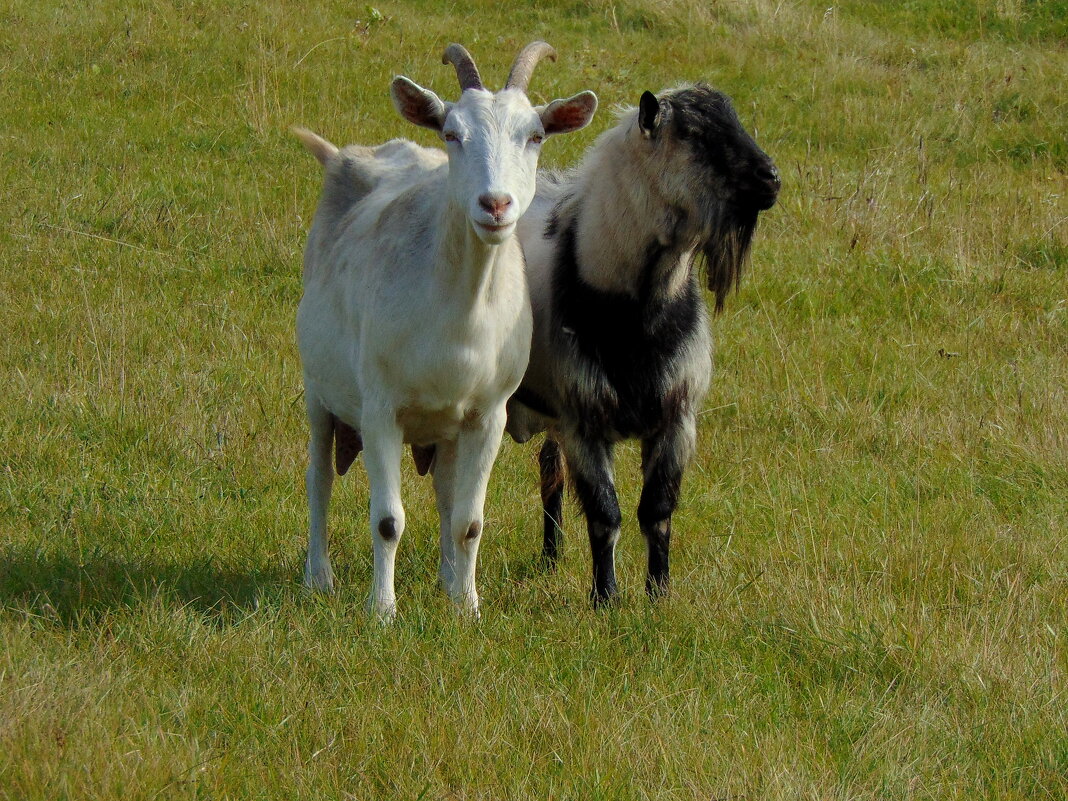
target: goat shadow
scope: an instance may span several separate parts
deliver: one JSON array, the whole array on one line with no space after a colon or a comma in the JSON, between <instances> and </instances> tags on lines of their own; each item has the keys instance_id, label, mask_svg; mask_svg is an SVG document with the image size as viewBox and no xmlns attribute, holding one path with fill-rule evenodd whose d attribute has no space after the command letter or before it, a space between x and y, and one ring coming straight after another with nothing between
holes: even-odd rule
<instances>
[{"instance_id":1,"label":"goat shadow","mask_svg":"<svg viewBox=\"0 0 1068 801\"><path fill-rule=\"evenodd\" d=\"M202 614L207 622L224 627L258 608L260 597L276 594L292 582L293 572L284 565L260 566L227 565L209 557L179 563L123 558L99 551L77 557L64 553L43 553L32 547L9 546L0 550L0 607L21 610L72 629L96 626L109 613L140 607L160 600L169 605L194 609Z\"/></svg>"}]
</instances>

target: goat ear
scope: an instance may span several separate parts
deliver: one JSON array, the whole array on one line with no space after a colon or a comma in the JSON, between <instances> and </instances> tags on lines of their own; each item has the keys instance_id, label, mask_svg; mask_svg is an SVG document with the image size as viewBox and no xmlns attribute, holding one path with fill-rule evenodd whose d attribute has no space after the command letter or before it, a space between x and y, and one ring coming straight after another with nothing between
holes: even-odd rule
<instances>
[{"instance_id":1,"label":"goat ear","mask_svg":"<svg viewBox=\"0 0 1068 801\"><path fill-rule=\"evenodd\" d=\"M598 102L596 95L591 91L585 91L566 99L558 99L553 101L546 106L536 109L542 122L546 135L550 135L575 131L585 127L591 120L597 108Z\"/></svg>"},{"instance_id":2,"label":"goat ear","mask_svg":"<svg viewBox=\"0 0 1068 801\"><path fill-rule=\"evenodd\" d=\"M397 76L391 84L390 93L395 107L401 116L414 124L437 131L441 130L448 110L446 106L435 93L416 84L403 76Z\"/></svg>"},{"instance_id":3,"label":"goat ear","mask_svg":"<svg viewBox=\"0 0 1068 801\"><path fill-rule=\"evenodd\" d=\"M660 105L655 95L648 91L644 91L639 101L638 123L643 136L648 139L654 136L661 121Z\"/></svg>"}]
</instances>

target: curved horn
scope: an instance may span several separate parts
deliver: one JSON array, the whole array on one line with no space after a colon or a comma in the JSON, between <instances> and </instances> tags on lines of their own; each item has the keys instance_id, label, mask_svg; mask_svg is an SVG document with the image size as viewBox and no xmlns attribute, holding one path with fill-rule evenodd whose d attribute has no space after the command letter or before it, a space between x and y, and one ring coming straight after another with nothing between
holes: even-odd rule
<instances>
[{"instance_id":1,"label":"curved horn","mask_svg":"<svg viewBox=\"0 0 1068 801\"><path fill-rule=\"evenodd\" d=\"M469 52L461 44L450 43L442 56L442 64L454 64L461 87L461 91L469 89L482 89L483 87L477 68Z\"/></svg>"},{"instance_id":2,"label":"curved horn","mask_svg":"<svg viewBox=\"0 0 1068 801\"><path fill-rule=\"evenodd\" d=\"M547 57L551 60L556 61L556 51L544 41L536 41L527 45L519 54L513 64L504 89L516 89L525 93L534 68L543 57Z\"/></svg>"}]
</instances>

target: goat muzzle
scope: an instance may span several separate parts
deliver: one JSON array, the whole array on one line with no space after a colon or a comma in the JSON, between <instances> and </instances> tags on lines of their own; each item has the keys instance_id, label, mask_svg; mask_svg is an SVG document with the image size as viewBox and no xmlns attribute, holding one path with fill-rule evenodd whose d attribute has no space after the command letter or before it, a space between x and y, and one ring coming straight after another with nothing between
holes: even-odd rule
<instances>
[{"instance_id":1,"label":"goat muzzle","mask_svg":"<svg viewBox=\"0 0 1068 801\"><path fill-rule=\"evenodd\" d=\"M778 171L773 164L764 164L755 168L740 189L740 198L743 204L757 211L765 211L775 205L782 185L781 179Z\"/></svg>"}]
</instances>

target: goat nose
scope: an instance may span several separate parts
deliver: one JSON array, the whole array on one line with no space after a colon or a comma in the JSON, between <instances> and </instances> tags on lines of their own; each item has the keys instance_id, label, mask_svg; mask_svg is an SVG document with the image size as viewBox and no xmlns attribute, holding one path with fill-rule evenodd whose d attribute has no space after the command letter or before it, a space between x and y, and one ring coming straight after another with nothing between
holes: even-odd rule
<instances>
[{"instance_id":1,"label":"goat nose","mask_svg":"<svg viewBox=\"0 0 1068 801\"><path fill-rule=\"evenodd\" d=\"M758 178L776 189L781 186L781 180L777 169L774 165L766 164L762 164L757 168L756 173Z\"/></svg>"},{"instance_id":2,"label":"goat nose","mask_svg":"<svg viewBox=\"0 0 1068 801\"><path fill-rule=\"evenodd\" d=\"M512 204L512 200L511 195L495 193L486 193L479 196L478 200L480 207L495 218L501 217Z\"/></svg>"}]
</instances>

